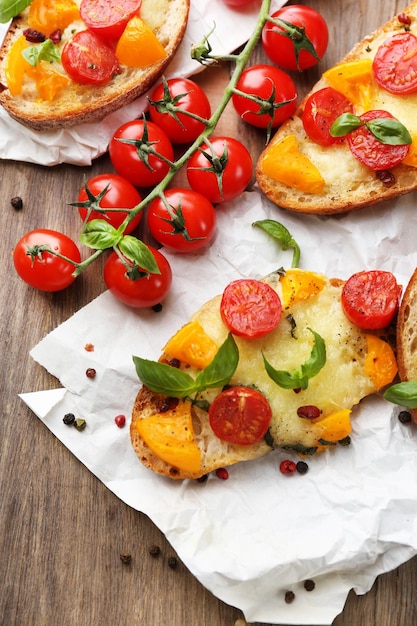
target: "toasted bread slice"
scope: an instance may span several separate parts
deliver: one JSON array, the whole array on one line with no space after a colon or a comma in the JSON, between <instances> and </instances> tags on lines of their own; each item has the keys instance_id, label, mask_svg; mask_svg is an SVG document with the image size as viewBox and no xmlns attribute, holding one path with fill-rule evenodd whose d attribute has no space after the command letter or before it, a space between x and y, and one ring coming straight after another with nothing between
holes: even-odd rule
<instances>
[{"instance_id":1,"label":"toasted bread slice","mask_svg":"<svg viewBox=\"0 0 417 626\"><path fill-rule=\"evenodd\" d=\"M398 372L401 380L406 381L417 380L417 268L410 279L405 290L400 304L397 321L397 350ZM417 423L417 409L410 410L415 422Z\"/></svg>"},{"instance_id":2,"label":"toasted bread slice","mask_svg":"<svg viewBox=\"0 0 417 626\"><path fill-rule=\"evenodd\" d=\"M391 94L380 87L372 77L372 65L370 62L368 75L359 75L353 79L354 87L345 93L345 86L338 78L337 72L327 70L301 102L294 116L280 127L259 158L256 169L256 176L259 187L272 202L284 208L301 213L322 214L344 213L400 196L417 188L417 161L407 164L403 161L381 176L361 163L352 155L347 144L322 147L308 138L303 126L302 119L305 103L312 93L326 87L331 87L344 93L351 102L357 115L373 109L388 111L408 128L414 142L417 135L417 119L415 112L417 105L417 93L404 96ZM413 1L402 13L409 16L410 24L405 23L396 16L357 44L335 67L343 70L344 65L358 60L372 61L380 45L392 34L409 31L417 36L417 1ZM283 138L293 136L298 150L318 171L324 181L324 186L318 190L308 184L301 188L289 183L287 178L274 171L274 161L279 163L282 156L279 145Z\"/></svg>"},{"instance_id":3,"label":"toasted bread slice","mask_svg":"<svg viewBox=\"0 0 417 626\"><path fill-rule=\"evenodd\" d=\"M131 442L140 461L149 469L174 479L197 478L222 467L259 458L275 448L285 448L308 456L332 448L340 442L347 443L351 429L351 410L365 397L392 381L397 371L395 357L391 346L374 333L370 335L350 322L343 312L341 303L342 281L301 270L288 270L285 274L273 273L263 280L279 294L284 311L276 328L263 337L254 339L234 337L239 351L239 364L228 384L258 389L266 398L273 412L267 436L250 445L240 445L221 439L214 434L209 421L208 408L221 392L222 388L204 389L192 401L187 397L176 399L151 391L149 383L140 389L133 408L130 428ZM228 330L222 320L220 309L221 296L217 296L206 303L166 345L159 361L171 364L174 358L181 369L195 377L204 366L205 352L222 345L228 335ZM275 369L290 371L298 368L310 355L312 347L312 329L323 338L326 346L326 362L320 371L309 379L307 388L295 390L281 387L271 379L265 368L264 355ZM316 407L320 412L309 415L311 419L299 414L300 407ZM196 365L195 354L204 360Z\"/></svg>"},{"instance_id":4,"label":"toasted bread slice","mask_svg":"<svg viewBox=\"0 0 417 626\"><path fill-rule=\"evenodd\" d=\"M162 74L174 55L183 38L187 25L190 0L143 0L140 15L149 26L165 50L165 55L155 63L139 68L120 64L120 71L108 82L101 86L81 84L71 80L51 101L40 98L33 80L27 79L20 93L13 95L8 88L6 74L8 55L13 45L27 27L30 7L13 19L0 50L0 103L11 116L21 123L35 130L46 130L99 121L112 112L131 102L147 91ZM66 28L59 46L62 50L64 42L76 31L86 29L84 24L80 18ZM57 73L65 74L61 64L56 62Z\"/></svg>"}]
</instances>

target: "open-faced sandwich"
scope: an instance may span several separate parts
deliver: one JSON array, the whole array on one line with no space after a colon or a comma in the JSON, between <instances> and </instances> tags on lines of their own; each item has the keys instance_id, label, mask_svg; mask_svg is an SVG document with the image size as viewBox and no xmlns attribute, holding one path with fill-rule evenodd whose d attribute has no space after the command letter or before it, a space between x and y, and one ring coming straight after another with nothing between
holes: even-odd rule
<instances>
[{"instance_id":1,"label":"open-faced sandwich","mask_svg":"<svg viewBox=\"0 0 417 626\"><path fill-rule=\"evenodd\" d=\"M392 382L397 372L396 358L388 330L397 312L401 289L392 273L380 271L360 272L345 281L298 269L274 272L261 280L239 279L229 284L221 294L204 304L166 344L158 362L134 356L136 369L142 384L134 405L130 430L132 444L141 462L153 471L175 479L198 478L218 468L261 457L275 448L292 450L302 455L312 455L350 442L352 409L365 397L376 392Z\"/></svg>"},{"instance_id":2,"label":"open-faced sandwich","mask_svg":"<svg viewBox=\"0 0 417 626\"><path fill-rule=\"evenodd\" d=\"M113 111L131 102L146 91L161 75L177 50L186 30L190 0L119 0L115 3L96 0L32 0L27 8L13 19L0 51L0 103L11 116L23 124L37 130L44 130L100 120Z\"/></svg>"},{"instance_id":3,"label":"open-faced sandwich","mask_svg":"<svg viewBox=\"0 0 417 626\"><path fill-rule=\"evenodd\" d=\"M258 160L256 171L258 185L270 200L280 206L294 211L318 214L342 213L393 198L417 188L417 0L402 12L356 45L339 64L327 70L301 103L295 115L281 126Z\"/></svg>"},{"instance_id":4,"label":"open-faced sandwich","mask_svg":"<svg viewBox=\"0 0 417 626\"><path fill-rule=\"evenodd\" d=\"M398 371L401 381L413 383L413 392L412 397L407 399L411 401L408 406L415 422L417 423L417 268L413 273L404 291L399 308L397 326L397 347ZM408 405L404 397L404 402L403 407ZM401 397L398 397L398 403L401 404Z\"/></svg>"}]
</instances>

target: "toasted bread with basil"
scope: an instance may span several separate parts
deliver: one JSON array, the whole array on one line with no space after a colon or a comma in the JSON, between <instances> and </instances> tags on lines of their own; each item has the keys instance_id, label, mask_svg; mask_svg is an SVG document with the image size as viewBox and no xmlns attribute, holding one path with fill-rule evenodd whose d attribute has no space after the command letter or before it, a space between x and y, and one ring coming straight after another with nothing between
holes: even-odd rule
<instances>
[{"instance_id":1,"label":"toasted bread with basil","mask_svg":"<svg viewBox=\"0 0 417 626\"><path fill-rule=\"evenodd\" d=\"M281 299L282 313L276 326L261 337L252 338L231 334L221 311L222 294L205 303L167 343L158 362L134 357L138 374L143 384L139 391L133 408L130 429L131 442L140 461L150 470L174 479L198 478L215 470L243 461L255 460L278 447L308 456L348 443L351 430L351 412L362 399L392 381L398 371L392 347L375 332L365 331L350 322L343 312L341 297L344 282L311 272L294 269L270 274L261 281L270 287ZM215 434L209 413L218 397L234 388L256 391L268 404L272 414L266 434L246 440L244 431L224 423L227 434ZM221 372L229 364L223 348L232 336L238 352L238 363L230 379L195 392L173 393L175 385L170 379L177 372L189 374L195 381L202 371L209 378L207 367L215 367L214 384L221 379ZM319 368L300 389L297 382L290 388L277 383L267 370L264 359L276 370L287 372L298 371L304 363L313 357L316 341L316 332L325 344L325 357ZM160 379L158 363L164 365L165 375ZM168 370L169 376L161 384Z\"/></svg>"},{"instance_id":2,"label":"toasted bread with basil","mask_svg":"<svg viewBox=\"0 0 417 626\"><path fill-rule=\"evenodd\" d=\"M21 85L15 83L19 61L10 62L13 45L16 53L18 45L24 46L24 31L31 25L30 6L13 19L0 50L0 103L14 119L35 130L46 130L99 121L112 112L133 101L150 88L162 74L176 52L183 38L187 25L190 0L143 0L139 15L145 26L150 31L151 47L155 44L157 60L141 67L119 63L117 71L109 81L101 85L83 84L70 78L59 61L40 61L37 65L41 73L41 78L37 77L30 67L24 71ZM65 44L78 31L87 30L79 14L62 29L62 36L56 45L61 53ZM47 80L44 75L52 70L54 74L53 85L50 90L46 85ZM80 0L76 0L76 5L80 5ZM26 42L28 47L34 43ZM43 80L43 87L38 86ZM49 32L44 34L49 37Z\"/></svg>"},{"instance_id":3,"label":"toasted bread with basil","mask_svg":"<svg viewBox=\"0 0 417 626\"><path fill-rule=\"evenodd\" d=\"M400 304L397 321L397 352L398 370L401 381L410 381L417 380L417 268L413 273L406 287ZM417 422L417 409L411 409L410 411L416 424Z\"/></svg>"},{"instance_id":4,"label":"toasted bread with basil","mask_svg":"<svg viewBox=\"0 0 417 626\"><path fill-rule=\"evenodd\" d=\"M256 176L259 187L272 202L284 208L297 212L315 214L331 214L348 212L405 194L417 188L417 161L414 144L417 140L417 119L415 112L417 105L417 92L407 95L395 95L381 88L374 78L372 72L372 62L380 46L393 34L409 32L417 36L417 1L413 1L406 9L361 41L335 66L326 71L300 104L294 116L282 125L259 157L256 168ZM384 110L389 112L407 128L413 139L413 143L407 157L388 171L376 171L364 165L353 156L346 142L328 147L319 145L310 139L306 133L302 121L305 105L311 94L326 87L332 87L346 96L353 106L355 114L359 115L371 110Z\"/></svg>"}]
</instances>

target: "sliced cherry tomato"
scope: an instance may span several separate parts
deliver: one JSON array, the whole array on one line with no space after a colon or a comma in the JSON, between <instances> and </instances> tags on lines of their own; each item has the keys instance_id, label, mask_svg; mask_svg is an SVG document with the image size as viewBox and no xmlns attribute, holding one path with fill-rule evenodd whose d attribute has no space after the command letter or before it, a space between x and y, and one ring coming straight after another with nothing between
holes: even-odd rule
<instances>
[{"instance_id":1,"label":"sliced cherry tomato","mask_svg":"<svg viewBox=\"0 0 417 626\"><path fill-rule=\"evenodd\" d=\"M103 219L113 225L115 229L119 228L131 209L137 206L141 201L141 197L135 187L124 178L116 174L102 174L89 179L86 183L87 188L96 198L105 191L104 195L100 200L98 206L103 209L119 209L117 211L112 210L101 212L87 206L79 206L79 214L83 220ZM141 211L128 225L124 231L124 234L129 234L137 227L140 222L142 215ZM78 197L78 203L91 203L86 190L85 185L80 191ZM120 209L128 209L122 212Z\"/></svg>"},{"instance_id":2,"label":"sliced cherry tomato","mask_svg":"<svg viewBox=\"0 0 417 626\"><path fill-rule=\"evenodd\" d=\"M104 267L104 280L107 287L110 291L118 300L131 307L136 308L143 308L152 307L162 302L167 295L170 289L172 281L172 271L169 263L165 256L157 250L150 246L148 246L154 256L161 274L147 272L142 270L136 278L130 275L128 269L123 261L114 250L109 256Z\"/></svg>"},{"instance_id":3,"label":"sliced cherry tomato","mask_svg":"<svg viewBox=\"0 0 417 626\"><path fill-rule=\"evenodd\" d=\"M344 138L330 136L330 128L333 122L341 115L348 112L353 114L353 106L345 96L331 87L326 87L315 92L308 98L305 104L302 119L304 129L311 140L320 145L327 146L344 142Z\"/></svg>"},{"instance_id":4,"label":"sliced cherry tomato","mask_svg":"<svg viewBox=\"0 0 417 626\"><path fill-rule=\"evenodd\" d=\"M390 37L379 47L373 61L373 72L375 79L381 87L392 93L404 95L417 92L417 37L408 31L394 34Z\"/></svg>"},{"instance_id":5,"label":"sliced cherry tomato","mask_svg":"<svg viewBox=\"0 0 417 626\"><path fill-rule=\"evenodd\" d=\"M185 188L171 188L164 192L165 201L168 203L169 209L161 198L157 198L150 204L148 212L148 223L151 234L158 242L167 247L178 252L191 252L206 247L215 234L216 220L216 213L214 207L206 197L199 193Z\"/></svg>"},{"instance_id":6,"label":"sliced cherry tomato","mask_svg":"<svg viewBox=\"0 0 417 626\"><path fill-rule=\"evenodd\" d=\"M111 162L116 171L136 187L149 187L158 184L169 171L169 164L165 159L172 163L174 156L173 146L166 133L153 122L141 120L133 120L123 124L115 131L110 142L109 151ZM149 154L149 147L157 154Z\"/></svg>"},{"instance_id":7,"label":"sliced cherry tomato","mask_svg":"<svg viewBox=\"0 0 417 626\"><path fill-rule=\"evenodd\" d=\"M73 283L76 278L72 275L75 269L74 264L48 252L48 248L72 260L76 264L81 262L80 252L74 241L64 234L50 229L37 229L25 234L17 243L13 253L14 266L19 276L28 284L42 291L49 292L55 292L64 289Z\"/></svg>"},{"instance_id":8,"label":"sliced cherry tomato","mask_svg":"<svg viewBox=\"0 0 417 626\"><path fill-rule=\"evenodd\" d=\"M365 123L376 119L387 118L394 118L389 112L381 110L374 110L366 112L359 117L364 124L348 134L347 139L349 147L353 155L363 164L375 171L389 169L400 163L407 156L410 147L408 144L394 145L383 143L377 139L365 125Z\"/></svg>"},{"instance_id":9,"label":"sliced cherry tomato","mask_svg":"<svg viewBox=\"0 0 417 626\"><path fill-rule=\"evenodd\" d=\"M391 272L379 270L357 272L347 280L343 288L341 298L343 310L350 321L361 328L366 329L379 329L387 327L393 320L397 312L401 295L402 289Z\"/></svg>"},{"instance_id":10,"label":"sliced cherry tomato","mask_svg":"<svg viewBox=\"0 0 417 626\"><path fill-rule=\"evenodd\" d=\"M268 429L272 416L272 410L265 396L257 390L242 386L233 386L220 393L211 404L209 410L209 422L214 433L220 440L239 445L252 445L262 440Z\"/></svg>"},{"instance_id":11,"label":"sliced cherry tomato","mask_svg":"<svg viewBox=\"0 0 417 626\"><path fill-rule=\"evenodd\" d=\"M61 55L61 61L64 68L68 75L76 82L82 84L90 84L97 85L107 83L119 70L119 64L114 52L113 48L106 44L100 37L90 30L76 32L73 36L63 47Z\"/></svg>"},{"instance_id":12,"label":"sliced cherry tomato","mask_svg":"<svg viewBox=\"0 0 417 626\"><path fill-rule=\"evenodd\" d=\"M243 71L236 85L238 91L257 97L271 105L271 113L261 113L261 110L265 110L265 104L260 104L251 100L244 96L234 93L232 97L233 106L242 119L255 127L267 128L270 124L272 128L284 123L295 112L297 105L297 92L295 84L291 77L280 69L270 65L260 64L248 68Z\"/></svg>"},{"instance_id":13,"label":"sliced cherry tomato","mask_svg":"<svg viewBox=\"0 0 417 626\"><path fill-rule=\"evenodd\" d=\"M211 105L203 89L195 82L187 78L174 78L166 80L166 87L162 82L152 92L149 99L150 103L149 112L151 120L166 132L172 142L182 144L194 141L203 131L206 127L204 123L193 117L177 112L173 115L163 109L158 109L167 105L179 107L180 109L204 119L209 119L211 114ZM169 92L164 97L165 89Z\"/></svg>"},{"instance_id":14,"label":"sliced cherry tomato","mask_svg":"<svg viewBox=\"0 0 417 626\"><path fill-rule=\"evenodd\" d=\"M288 5L272 13L272 18L281 20L290 24L289 28L282 25L278 26L269 21L265 23L262 33L262 45L265 52L272 62L281 67L288 70L304 70L316 65L323 56L327 49L329 36L327 24L322 15L310 7L302 5ZM304 32L298 31L290 26L300 27Z\"/></svg>"},{"instance_id":15,"label":"sliced cherry tomato","mask_svg":"<svg viewBox=\"0 0 417 626\"><path fill-rule=\"evenodd\" d=\"M230 283L225 289L222 296L220 307L221 315L224 323L233 334L251 339L261 337L272 331L277 325L281 317L282 307L280 298L273 288L266 283L253 279L239 279Z\"/></svg>"},{"instance_id":16,"label":"sliced cherry tomato","mask_svg":"<svg viewBox=\"0 0 417 626\"><path fill-rule=\"evenodd\" d=\"M239 141L231 137L210 137L210 144L203 144L200 149L193 154L187 163L187 177L191 188L205 196L214 204L231 200L241 194L247 187L251 181L253 165L251 155L245 146Z\"/></svg>"},{"instance_id":17,"label":"sliced cherry tomato","mask_svg":"<svg viewBox=\"0 0 417 626\"><path fill-rule=\"evenodd\" d=\"M107 0L81 0L80 9L80 14L87 27L94 31L101 37L107 40L114 40L120 37L128 22L132 17L138 13L141 5L141 0L119 0L114 3Z\"/></svg>"}]
</instances>

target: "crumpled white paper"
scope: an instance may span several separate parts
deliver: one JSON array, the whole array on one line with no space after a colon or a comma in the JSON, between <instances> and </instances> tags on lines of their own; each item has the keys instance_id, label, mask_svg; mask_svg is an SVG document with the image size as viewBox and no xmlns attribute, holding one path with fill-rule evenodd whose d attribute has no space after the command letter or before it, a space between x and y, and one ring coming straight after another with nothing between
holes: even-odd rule
<instances>
[{"instance_id":1,"label":"crumpled white paper","mask_svg":"<svg viewBox=\"0 0 417 626\"><path fill-rule=\"evenodd\" d=\"M90 165L92 160L106 152L110 138L116 129L122 124L141 115L147 107L147 98L146 94L134 102L108 116L102 122L83 124L72 128L47 131L35 131L27 128L11 118L0 105L0 158L23 161L51 166L61 163L67 163L77 165ZM172 62L164 73L168 77L186 77L203 70L202 66L190 57L191 46L199 42L215 27L215 31L209 36L214 55L228 55L246 41L252 33L259 8L259 1L256 0L246 8L238 10L229 9L221 0L191 0L189 20L184 39ZM285 0L272 0L271 10L276 10L285 4ZM3 38L8 26L0 24L0 42Z\"/></svg>"},{"instance_id":2,"label":"crumpled white paper","mask_svg":"<svg viewBox=\"0 0 417 626\"><path fill-rule=\"evenodd\" d=\"M193 481L178 482L155 475L140 464L131 448L128 428L118 429L113 416L130 411L139 386L131 355L157 359L166 341L208 297L220 293L228 282L239 277L260 277L282 266L290 267L292 255L251 224L255 219L274 218L285 225L302 248L301 267L342 278L365 268L391 270L404 286L417 265L415 194L354 214L321 218L284 212L255 191L246 193L235 201L218 207L218 234L211 248L194 256L167 253L175 279L162 312L135 311L117 303L107 291L53 331L30 352L33 358L61 381L64 389L22 394L21 398L62 442L121 500L150 517L166 536L186 566L215 596L242 610L247 620L274 624L329 625L342 610L350 588L361 594L368 591L379 574L391 570L417 554L416 482L417 470L417 434L415 425L403 425L397 420L398 409L378 396L366 399L353 414L353 444L309 459L308 474L284 476L278 471L279 461L292 455L278 450L261 459L231 467L227 482L212 476L204 484ZM62 419L67 411L88 420L83 433L64 425ZM286 590L294 591L296 599L290 606L283 599ZM302 581L312 578L316 584L314 591L306 592ZM94 367L98 373L94 381L85 376L86 367ZM94 344L94 352L84 350L87 343Z\"/></svg>"}]
</instances>

